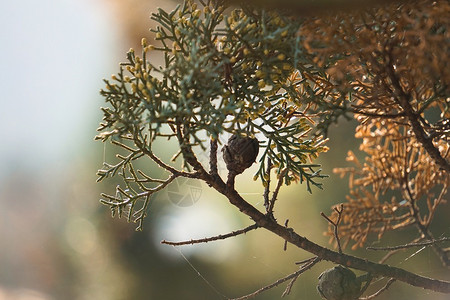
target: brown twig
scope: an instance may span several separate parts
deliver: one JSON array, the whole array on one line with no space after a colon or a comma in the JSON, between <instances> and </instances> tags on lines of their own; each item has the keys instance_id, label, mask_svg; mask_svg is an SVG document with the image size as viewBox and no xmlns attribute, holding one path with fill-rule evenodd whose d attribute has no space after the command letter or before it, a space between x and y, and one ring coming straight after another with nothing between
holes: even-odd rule
<instances>
[{"instance_id":1,"label":"brown twig","mask_svg":"<svg viewBox=\"0 0 450 300\"><path fill-rule=\"evenodd\" d=\"M285 239L284 244L283 250L286 251L287 249L287 242ZM286 219L284 226L287 228L288 228L289 219Z\"/></svg>"},{"instance_id":2,"label":"brown twig","mask_svg":"<svg viewBox=\"0 0 450 300\"><path fill-rule=\"evenodd\" d=\"M207 243L213 241L221 240L232 237L242 234L244 234L259 227L255 224L253 224L243 229L235 231L232 232L227 234L206 238L194 240L185 241L177 242L166 241L166 240L161 241L162 244L165 244L174 246L178 246L192 244Z\"/></svg>"},{"instance_id":3,"label":"brown twig","mask_svg":"<svg viewBox=\"0 0 450 300\"><path fill-rule=\"evenodd\" d=\"M281 284L291 279L296 278L303 273L311 268L317 263L321 260L317 257L313 259L308 263L304 265L297 271L283 278L279 279L273 283L263 287L256 291L250 294L238 298L230 299L233 300L244 300L252 298L260 294Z\"/></svg>"},{"instance_id":4,"label":"brown twig","mask_svg":"<svg viewBox=\"0 0 450 300\"><path fill-rule=\"evenodd\" d=\"M269 206L268 213L272 215L273 213L274 206L278 196L280 190L283 183L283 179L285 174L287 171L288 170L283 170L280 174L277 183L277 185L274 190L272 194L272 197L269 202Z\"/></svg>"},{"instance_id":5,"label":"brown twig","mask_svg":"<svg viewBox=\"0 0 450 300\"><path fill-rule=\"evenodd\" d=\"M183 126L180 125L182 124L176 124L177 126L176 134L180 149L181 152L185 161L194 168L194 170L204 176L207 174L202 164L198 161L197 157L193 151L186 133L187 129Z\"/></svg>"},{"instance_id":6,"label":"brown twig","mask_svg":"<svg viewBox=\"0 0 450 300\"><path fill-rule=\"evenodd\" d=\"M211 136L210 143L210 174L213 176L218 176L217 157L218 144L217 139L213 139Z\"/></svg>"},{"instance_id":7,"label":"brown twig","mask_svg":"<svg viewBox=\"0 0 450 300\"><path fill-rule=\"evenodd\" d=\"M369 296L362 298L359 299L364 300L368 300L373 299L378 296L389 288L391 284L395 282L397 280L393 278L391 278L387 281L386 285L379 290L375 293Z\"/></svg>"},{"instance_id":8,"label":"brown twig","mask_svg":"<svg viewBox=\"0 0 450 300\"><path fill-rule=\"evenodd\" d=\"M293 277L289 283L286 287L285 291L283 292L282 297L289 295L294 284L298 278L301 274L300 272L297 276ZM318 262L318 258L317 257L313 257L303 261L302 266L303 264L302 269L308 267L308 269ZM298 264L297 262L296 264ZM305 269L304 271L306 271Z\"/></svg>"},{"instance_id":9,"label":"brown twig","mask_svg":"<svg viewBox=\"0 0 450 300\"><path fill-rule=\"evenodd\" d=\"M141 141L136 135L134 141L137 147L146 155L160 167L175 175L180 176L191 178L200 178L198 173L197 172L193 173L181 171L174 168L170 166L165 163L158 157L154 154L150 146L151 145L147 146L146 143Z\"/></svg>"},{"instance_id":10,"label":"brown twig","mask_svg":"<svg viewBox=\"0 0 450 300\"><path fill-rule=\"evenodd\" d=\"M301 261L295 262L296 265L303 265L307 263L308 263L316 258L317 257L310 257L312 258L308 258Z\"/></svg>"},{"instance_id":11,"label":"brown twig","mask_svg":"<svg viewBox=\"0 0 450 300\"><path fill-rule=\"evenodd\" d=\"M334 236L336 240L338 248L339 253L342 253L342 250L340 240L338 233L338 227L340 223L344 206L342 205L344 204L340 204L339 208L335 207L334 208L335 211L337 212L338 216L336 221L333 221L322 212L320 213L322 217L324 217L334 228Z\"/></svg>"},{"instance_id":12,"label":"brown twig","mask_svg":"<svg viewBox=\"0 0 450 300\"><path fill-rule=\"evenodd\" d=\"M374 118L387 119L394 119L405 116L404 115L404 113L380 113L380 114L373 112L369 112L363 109L368 109L366 108L356 107L356 105L352 105L352 108L349 109L349 111L355 114L361 115Z\"/></svg>"},{"instance_id":13,"label":"brown twig","mask_svg":"<svg viewBox=\"0 0 450 300\"><path fill-rule=\"evenodd\" d=\"M268 214L272 214L272 212L270 209L269 201L270 185L271 179L270 181L270 176L272 164L272 162L270 158L268 158L267 161L267 167L266 171L267 177L266 184L263 195L264 199L264 205L266 209L266 213Z\"/></svg>"},{"instance_id":14,"label":"brown twig","mask_svg":"<svg viewBox=\"0 0 450 300\"><path fill-rule=\"evenodd\" d=\"M413 217L414 217L416 226L421 233L423 237L431 241L435 240L432 234L429 230L428 227L423 224L419 212L419 210L416 204L416 198L408 183L408 174L406 173L403 179L404 181L402 188L406 193L407 198L408 197ZM446 252L436 243L432 243L432 248L446 267L450 267L450 259Z\"/></svg>"},{"instance_id":15,"label":"brown twig","mask_svg":"<svg viewBox=\"0 0 450 300\"><path fill-rule=\"evenodd\" d=\"M404 249L415 247L427 246L442 242L449 241L450 241L450 237L447 237L443 238L434 240L407 244L395 246L385 247L367 247L365 248L369 250L382 251L388 251Z\"/></svg>"},{"instance_id":16,"label":"brown twig","mask_svg":"<svg viewBox=\"0 0 450 300\"><path fill-rule=\"evenodd\" d=\"M368 288L370 285L373 279L373 276L369 273L365 275L362 276L366 277L365 280L366 283L364 285L361 289L359 295L360 298Z\"/></svg>"}]
</instances>

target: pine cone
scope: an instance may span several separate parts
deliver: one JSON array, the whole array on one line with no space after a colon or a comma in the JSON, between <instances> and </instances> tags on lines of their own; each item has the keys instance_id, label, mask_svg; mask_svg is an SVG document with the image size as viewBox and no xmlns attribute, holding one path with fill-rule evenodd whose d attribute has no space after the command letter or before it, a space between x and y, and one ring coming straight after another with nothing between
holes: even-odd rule
<instances>
[{"instance_id":1,"label":"pine cone","mask_svg":"<svg viewBox=\"0 0 450 300\"><path fill-rule=\"evenodd\" d=\"M257 138L244 137L236 135L232 135L228 141L227 145L224 146L222 150L223 154L223 158L227 166L227 168L230 172L234 172L236 175L242 173L246 169L250 167L255 161L257 157L259 150L259 144Z\"/></svg>"},{"instance_id":2,"label":"pine cone","mask_svg":"<svg viewBox=\"0 0 450 300\"><path fill-rule=\"evenodd\" d=\"M356 275L349 269L339 265L333 268L327 270L320 274L319 279L319 283L317 288L322 297L323 298L329 300L353 300L358 298L360 292L361 284L356 277Z\"/></svg>"}]
</instances>

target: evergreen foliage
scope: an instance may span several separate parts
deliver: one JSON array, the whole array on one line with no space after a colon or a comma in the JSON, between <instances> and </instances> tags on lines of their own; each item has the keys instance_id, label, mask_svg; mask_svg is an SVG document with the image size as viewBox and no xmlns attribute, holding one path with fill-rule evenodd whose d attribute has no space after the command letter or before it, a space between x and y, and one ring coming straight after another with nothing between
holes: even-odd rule
<instances>
[{"instance_id":1,"label":"evergreen foliage","mask_svg":"<svg viewBox=\"0 0 450 300\"><path fill-rule=\"evenodd\" d=\"M141 230L151 197L179 177L203 180L256 222L248 228L218 237L189 242L205 242L233 236L262 227L316 256L303 264L299 271L287 277L294 279L322 259L368 272L351 291L351 298L359 297L376 277L391 278L382 292L396 280L442 292L450 292L450 283L427 278L399 269L343 254L340 242L342 237L344 249L351 241L354 248L363 247L371 235L381 240L384 233L414 226L418 236L410 245L431 245L445 267L449 267L449 250L440 245L449 239L436 240L431 226L439 207L446 203L450 181L450 117L448 52L449 53L449 1L420 1L392 4L385 7L309 17L244 5L238 9L228 9L223 1L201 1L202 7L190 0L169 13L161 10L151 16L159 25L151 30L156 36L156 45L150 45L144 38L139 56L132 48L127 54L127 59L101 92L109 106L102 108L104 115L96 140L109 141L127 153L117 155L118 163L105 165L98 171L99 181L119 174L125 185L117 187L115 195L102 194L102 202L121 216L125 213L129 221L137 221ZM328 126L342 117L355 118L359 123L355 136L362 139L360 149L367 155L363 164L351 152L347 159L355 163L355 168L335 169L336 174L349 175L350 195L346 202L335 207L330 217L323 215L329 222L329 234L339 248L339 253L317 245L278 223L274 215L274 205L281 187L295 182L304 183L310 193L313 186L321 188L321 179L325 177L315 159L328 149L325 145ZM234 187L235 177L251 165L256 154L258 167L254 179L262 181L265 212L261 212L243 199ZM173 139L177 141L179 150L169 162L155 155L154 144ZM217 168L219 137L232 135L223 157L229 170L227 180L223 180ZM149 159L165 171L161 178L153 178L135 166L137 160ZM209 165L205 166L196 158L199 151L209 151ZM164 66L156 66L150 59L155 52L163 53ZM360 282L367 282L360 292ZM235 160L242 157L244 166Z\"/></svg>"}]
</instances>

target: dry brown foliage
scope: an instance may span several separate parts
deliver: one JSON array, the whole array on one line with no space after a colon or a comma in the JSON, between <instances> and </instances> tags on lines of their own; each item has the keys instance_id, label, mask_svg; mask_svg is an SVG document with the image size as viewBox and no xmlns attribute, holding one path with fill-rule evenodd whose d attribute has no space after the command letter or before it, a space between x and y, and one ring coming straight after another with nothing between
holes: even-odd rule
<instances>
[{"instance_id":1,"label":"dry brown foliage","mask_svg":"<svg viewBox=\"0 0 450 300\"><path fill-rule=\"evenodd\" d=\"M410 226L416 226L420 239L434 239L430 226L439 206L446 202L450 180L450 111L449 82L450 77L448 61L450 35L449 29L450 1L419 1L405 4L397 4L371 10L314 19L304 29L305 45L330 75L330 80L341 92L341 96L351 103L349 110L353 112L359 124L356 130L356 137L362 139L360 150L366 154L365 162L360 162L353 153L349 152L347 160L352 161L356 167L335 169L336 174L349 175L350 194L345 204L339 231L345 246L353 240L353 248L364 246L370 234L374 234L380 239L386 231L401 229ZM448 254L436 244L434 248L443 262L449 266ZM329 100L329 105L342 106L342 98L334 97ZM328 234L334 238L333 227L330 223ZM331 219L337 218L337 213L333 212Z\"/></svg>"}]
</instances>

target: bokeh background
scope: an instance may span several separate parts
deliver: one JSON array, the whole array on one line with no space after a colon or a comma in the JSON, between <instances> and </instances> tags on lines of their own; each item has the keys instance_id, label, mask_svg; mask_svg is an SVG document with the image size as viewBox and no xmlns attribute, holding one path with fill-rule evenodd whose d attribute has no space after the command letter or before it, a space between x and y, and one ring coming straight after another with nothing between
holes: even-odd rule
<instances>
[{"instance_id":1,"label":"bokeh background","mask_svg":"<svg viewBox=\"0 0 450 300\"><path fill-rule=\"evenodd\" d=\"M249 226L251 222L205 185L195 182L178 181L168 190L157 195L150 208L143 232L135 232L136 225L112 218L109 209L98 202L101 191L114 192L114 183L97 183L95 174L105 160L113 159L113 149L93 140L101 115L99 108L104 104L98 92L103 84L102 79L117 71L119 62L124 60L126 51L131 47L137 48L143 36L152 41L150 13L160 7L170 9L181 1L129 0L21 0L2 2L0 13L0 249L0 300L102 299L214 299L242 296L295 271L295 262L310 257L304 252L290 246L283 252L283 240L263 231L254 231L230 240L194 246L175 247L160 244L161 239L184 240L222 234ZM325 173L331 175L324 183L324 190L308 194L304 186L292 186L281 193L276 214L281 223L285 220L300 233L322 245L329 241L322 233L328 225L320 216L321 211L328 213L331 205L344 201L347 188L346 180L333 175L332 168L346 166L345 157L349 149L357 150L357 142L353 137L354 122L342 121L339 126L331 128L329 145L332 150L321 157ZM449 279L448 271L442 268L429 248L415 254L415 249L390 262L394 265L403 267L423 275ZM319 274L331 264L323 262L298 279L288 299L319 299L315 286ZM395 283L380 299L445 299L441 295ZM260 185L251 181L252 171L248 169L239 179L239 189L247 200L259 208L263 207ZM286 286L282 285L257 297L256 299L279 299ZM386 236L386 243L395 245L407 240L412 232L403 232L399 235ZM383 255L360 250L353 254L376 259ZM437 219L448 232L448 225L443 218L448 212L448 206ZM187 202L179 202L187 195Z\"/></svg>"}]
</instances>

